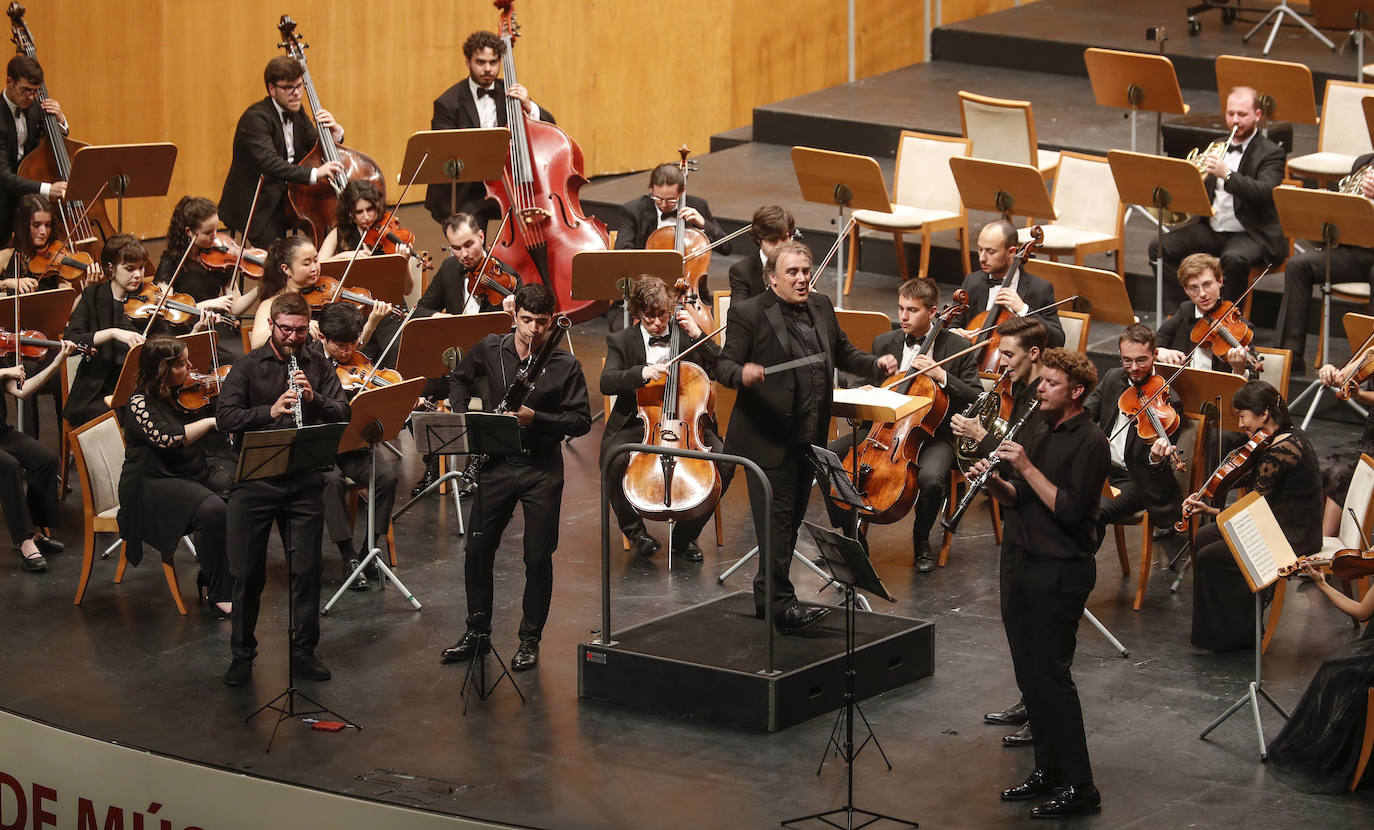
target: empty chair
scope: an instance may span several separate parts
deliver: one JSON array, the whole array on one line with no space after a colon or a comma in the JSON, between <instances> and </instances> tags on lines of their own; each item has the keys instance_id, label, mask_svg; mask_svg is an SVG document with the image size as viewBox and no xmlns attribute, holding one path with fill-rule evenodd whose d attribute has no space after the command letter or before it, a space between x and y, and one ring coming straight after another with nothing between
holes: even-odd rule
<instances>
[{"instance_id":1,"label":"empty chair","mask_svg":"<svg viewBox=\"0 0 1374 830\"><path fill-rule=\"evenodd\" d=\"M970 152L971 157L1028 165L1037 169L1047 181L1054 177L1060 158L1059 152L1040 148L1037 143L1034 119L1029 101L992 98L965 91L959 91L963 135L972 141Z\"/></svg>"},{"instance_id":2,"label":"empty chair","mask_svg":"<svg viewBox=\"0 0 1374 830\"><path fill-rule=\"evenodd\" d=\"M1349 174L1352 164L1358 156L1374 150L1366 124L1361 102L1365 96L1374 95L1374 85L1346 81L1328 80L1325 91L1321 112L1317 152L1289 158L1287 162L1288 175L1317 180L1319 186L1325 187Z\"/></svg>"},{"instance_id":3,"label":"empty chair","mask_svg":"<svg viewBox=\"0 0 1374 830\"><path fill-rule=\"evenodd\" d=\"M1058 217L1054 222L1042 225L1044 239L1040 249L1057 261L1060 255L1073 255L1075 265L1084 265L1085 255L1109 251L1115 252L1116 273L1124 275L1123 232L1126 206L1121 202L1107 158L1065 151L1059 155L1059 167L1054 179L1053 205ZM1018 241L1024 243L1030 239L1028 228L1018 231Z\"/></svg>"}]
</instances>

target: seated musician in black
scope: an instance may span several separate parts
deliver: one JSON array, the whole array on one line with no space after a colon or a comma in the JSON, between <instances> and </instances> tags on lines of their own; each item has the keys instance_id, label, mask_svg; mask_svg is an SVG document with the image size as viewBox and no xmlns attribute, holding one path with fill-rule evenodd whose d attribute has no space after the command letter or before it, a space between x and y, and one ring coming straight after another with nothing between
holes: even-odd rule
<instances>
[{"instance_id":1,"label":"seated musician in black","mask_svg":"<svg viewBox=\"0 0 1374 830\"><path fill-rule=\"evenodd\" d=\"M10 222L18 197L32 193L47 199L61 199L66 195L67 181L40 182L18 176L18 169L25 156L36 149L42 139L47 138L46 119L52 115L66 136L69 124L56 99L39 94L43 91L44 71L37 60L24 54L11 57L7 65L4 94L7 123L0 131L0 244L8 243L13 229Z\"/></svg>"},{"instance_id":2,"label":"seated musician in black","mask_svg":"<svg viewBox=\"0 0 1374 830\"><path fill-rule=\"evenodd\" d=\"M621 209L622 217L615 243L615 249L644 249L651 233L662 227L673 227L680 215L687 227L702 231L712 243L726 235L713 217L705 199L695 195L687 195L684 205L680 203L684 187L683 173L678 163L664 163L651 170L648 194L640 196L624 204ZM700 295L709 299L710 295L706 276L704 274L697 287ZM723 255L731 254L731 245L727 242L712 250Z\"/></svg>"},{"instance_id":3,"label":"seated musician in black","mask_svg":"<svg viewBox=\"0 0 1374 830\"><path fill-rule=\"evenodd\" d=\"M484 233L475 217L470 214L458 213L445 218L442 226L450 254L438 268L417 305L416 317L499 311L513 312L514 306L513 292L521 283L519 275L493 255L490 260L513 281L512 293L495 303L485 295L469 294L467 285L476 269L488 258Z\"/></svg>"},{"instance_id":4,"label":"seated musician in black","mask_svg":"<svg viewBox=\"0 0 1374 830\"><path fill-rule=\"evenodd\" d=\"M185 342L164 335L150 338L139 353L139 374L136 390L119 413L127 451L119 482L119 532L126 545L126 559L136 567L142 560L144 542L158 550L164 563L170 563L182 536L192 535L199 570L197 584L201 603L224 619L230 616L233 584L228 565L226 544L227 518L226 497L233 482L234 460L205 438L215 431L215 418L210 408L188 411L177 403L177 391L186 385L192 368Z\"/></svg>"},{"instance_id":5,"label":"seated musician in black","mask_svg":"<svg viewBox=\"0 0 1374 830\"><path fill-rule=\"evenodd\" d=\"M232 268L212 269L203 264L200 255L213 249L216 244L225 244L227 256L237 257L240 252L239 246L227 237L218 237L219 219L218 210L214 202L203 197L183 196L173 209L167 232L167 245L159 260L154 281L165 287L175 278L172 291L191 296L198 308L225 314L242 315L254 307L258 298L257 287L245 292L238 291L238 281L231 278Z\"/></svg>"},{"instance_id":6,"label":"seated musician in black","mask_svg":"<svg viewBox=\"0 0 1374 830\"><path fill-rule=\"evenodd\" d=\"M1183 495L1166 457L1172 445L1166 435L1148 443L1140 437L1136 422L1128 418L1119 405L1120 396L1133 384L1142 385L1155 375L1156 334L1143 324L1135 323L1123 330L1117 339L1122 366L1109 369L1083 406L1109 439L1111 458L1108 482L1120 492L1116 497L1104 500L1099 519L1099 535L1103 535L1108 524L1128 518L1141 510L1148 510L1154 529L1154 539L1172 552L1178 540L1173 525L1178 519ZM1171 387L1166 402L1181 414L1182 401Z\"/></svg>"},{"instance_id":7,"label":"seated musician in black","mask_svg":"<svg viewBox=\"0 0 1374 830\"><path fill-rule=\"evenodd\" d=\"M1190 336L1194 326L1207 314L1216 309L1222 298L1224 281L1219 260L1210 254L1198 253L1186 257L1177 268L1178 279L1189 299L1182 302L1175 313L1160 326L1157 335L1159 346L1156 358L1160 363L1175 366L1183 365L1185 358L1195 345ZM1195 350L1188 365L1192 367L1236 374L1247 374L1247 351L1239 348L1231 348L1224 358L1215 355L1208 345ZM1249 376L1258 377L1257 371Z\"/></svg>"},{"instance_id":8,"label":"seated musician in black","mask_svg":"<svg viewBox=\"0 0 1374 830\"><path fill-rule=\"evenodd\" d=\"M1055 302L1054 288L1051 284L1031 273L1024 267L1011 277L1010 287L1000 285L1006 278L1017 242L1017 229L1007 220L994 220L981 229L977 240L980 269L968 275L961 286L969 295L967 315L957 315L949 321L949 326L957 333L967 336L973 335L966 328L977 314L987 311L989 326L995 314L1005 310L1017 317L1030 315L1036 317L1046 329L1049 348L1063 346L1065 339L1057 308L1046 308Z\"/></svg>"},{"instance_id":9,"label":"seated musician in black","mask_svg":"<svg viewBox=\"0 0 1374 830\"><path fill-rule=\"evenodd\" d=\"M765 205L756 210L752 218L749 234L758 247L757 256L750 252L732 264L729 270L730 299L732 304L767 291L768 286L764 278L764 268L768 259L780 243L794 238L796 231L795 220L788 210L776 205Z\"/></svg>"},{"instance_id":10,"label":"seated musician in black","mask_svg":"<svg viewBox=\"0 0 1374 830\"><path fill-rule=\"evenodd\" d=\"M1355 444L1340 447L1321 459L1324 502L1323 536L1337 536L1343 519L1343 507L1360 454L1374 455L1374 380L1369 380L1351 391L1350 398L1364 406L1368 411L1359 439ZM1350 388L1349 380L1362 362L1353 360L1346 366L1341 367L1327 363L1318 369L1318 379L1328 388Z\"/></svg>"},{"instance_id":11,"label":"seated musician in black","mask_svg":"<svg viewBox=\"0 0 1374 830\"><path fill-rule=\"evenodd\" d=\"M364 486L371 480L373 460L365 447L338 455L333 469L324 474L324 515L326 534L339 550L344 579L360 564L353 541L353 526L348 520L346 478ZM334 367L349 363L358 347L358 340L364 324L362 313L348 303L334 303L326 306L319 316L320 344ZM380 446L375 454L377 503L374 512L376 520L376 540L379 547L385 544L385 530L390 519L397 489L397 480L393 466ZM356 590L366 590L368 586L367 576L361 575L351 586ZM380 572L372 570L374 578Z\"/></svg>"},{"instance_id":12,"label":"seated musician in black","mask_svg":"<svg viewBox=\"0 0 1374 830\"><path fill-rule=\"evenodd\" d=\"M636 391L667 374L671 337L670 326L676 324L682 331L680 346L683 350L700 340L704 333L694 310L677 309L664 283L656 277L642 276L636 280L630 296L631 313L638 323L608 336L606 362L601 374L600 390L603 395L616 395L616 402L607 420L601 444L602 462L614 447L645 440L645 425L637 410ZM627 453L618 457L608 472L607 492L622 533L631 540L637 555L652 556L661 549L661 542L649 533L642 519L634 510L621 486L630 457ZM709 514L675 524L670 554L692 561L701 561L704 556L696 540L713 515ZM704 342L685 358L711 374L721 348L713 341ZM720 452L724 446L713 416L697 425L705 442L712 451ZM735 467L727 464L721 471L722 494L731 481Z\"/></svg>"},{"instance_id":13,"label":"seated musician in black","mask_svg":"<svg viewBox=\"0 0 1374 830\"><path fill-rule=\"evenodd\" d=\"M11 427L8 422L4 394L0 394L0 506L23 568L26 572L40 572L48 570L44 554L62 553L64 545L50 538L40 529L54 526L59 519L58 496L58 476L59 460L56 453L34 438ZM72 343L64 340L62 346L53 350L54 358L34 376L27 376L24 367L10 365L0 370L0 381L4 387L2 391L23 401L40 390L72 351Z\"/></svg>"}]
</instances>

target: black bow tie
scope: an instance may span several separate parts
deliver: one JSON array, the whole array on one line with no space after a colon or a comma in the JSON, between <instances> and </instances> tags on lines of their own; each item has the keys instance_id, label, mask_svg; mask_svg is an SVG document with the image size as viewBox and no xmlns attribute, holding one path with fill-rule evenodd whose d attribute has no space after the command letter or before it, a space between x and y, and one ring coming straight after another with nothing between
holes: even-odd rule
<instances>
[{"instance_id":1,"label":"black bow tie","mask_svg":"<svg viewBox=\"0 0 1374 830\"><path fill-rule=\"evenodd\" d=\"M1239 152L1244 153L1245 145L1230 144L1229 147L1229 152Z\"/></svg>"},{"instance_id":2,"label":"black bow tie","mask_svg":"<svg viewBox=\"0 0 1374 830\"><path fill-rule=\"evenodd\" d=\"M478 87L476 91L478 97L490 97L494 99L496 96L496 91L494 85L488 88Z\"/></svg>"},{"instance_id":3,"label":"black bow tie","mask_svg":"<svg viewBox=\"0 0 1374 830\"><path fill-rule=\"evenodd\" d=\"M915 346L923 339L912 334L906 334L904 338L905 345L908 349Z\"/></svg>"},{"instance_id":4,"label":"black bow tie","mask_svg":"<svg viewBox=\"0 0 1374 830\"><path fill-rule=\"evenodd\" d=\"M676 220L677 215L677 211L675 210L670 212L664 212L660 214L660 221Z\"/></svg>"},{"instance_id":5,"label":"black bow tie","mask_svg":"<svg viewBox=\"0 0 1374 830\"><path fill-rule=\"evenodd\" d=\"M671 342L671 335L665 334L666 335L653 336L651 335L648 340L649 346L670 346Z\"/></svg>"},{"instance_id":6,"label":"black bow tie","mask_svg":"<svg viewBox=\"0 0 1374 830\"><path fill-rule=\"evenodd\" d=\"M281 119L283 124L290 123L291 116L288 111L283 110L281 113Z\"/></svg>"}]
</instances>

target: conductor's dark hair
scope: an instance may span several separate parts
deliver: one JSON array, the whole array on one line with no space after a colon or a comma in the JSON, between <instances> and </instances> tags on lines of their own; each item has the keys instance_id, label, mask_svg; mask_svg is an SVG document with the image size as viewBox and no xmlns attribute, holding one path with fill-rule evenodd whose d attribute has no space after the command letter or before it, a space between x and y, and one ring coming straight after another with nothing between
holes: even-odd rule
<instances>
[{"instance_id":1,"label":"conductor's dark hair","mask_svg":"<svg viewBox=\"0 0 1374 830\"><path fill-rule=\"evenodd\" d=\"M505 45L499 36L492 32L479 30L472 33L465 40L462 48L465 60L470 60L478 52L488 48L493 50L498 58L504 57L505 51Z\"/></svg>"},{"instance_id":2,"label":"conductor's dark hair","mask_svg":"<svg viewBox=\"0 0 1374 830\"><path fill-rule=\"evenodd\" d=\"M27 55L17 55L8 61L6 71L7 77L11 79L28 81L34 84L41 84L44 80L44 71L37 60Z\"/></svg>"},{"instance_id":3,"label":"conductor's dark hair","mask_svg":"<svg viewBox=\"0 0 1374 830\"><path fill-rule=\"evenodd\" d=\"M1232 400L1232 407L1238 410L1243 409L1261 416L1267 411L1280 428L1289 428L1293 422L1286 403L1276 388L1267 382L1259 380L1253 380L1248 382L1234 393Z\"/></svg>"},{"instance_id":4,"label":"conductor's dark hair","mask_svg":"<svg viewBox=\"0 0 1374 830\"><path fill-rule=\"evenodd\" d=\"M266 86L271 86L279 82L294 81L304 76L304 67L298 60L293 57L285 55L279 55L269 60L264 71L264 82Z\"/></svg>"},{"instance_id":5,"label":"conductor's dark hair","mask_svg":"<svg viewBox=\"0 0 1374 830\"><path fill-rule=\"evenodd\" d=\"M680 189L685 184L680 166L676 163L663 163L654 168L651 172L649 184L650 188L668 185L674 185Z\"/></svg>"},{"instance_id":6,"label":"conductor's dark hair","mask_svg":"<svg viewBox=\"0 0 1374 830\"><path fill-rule=\"evenodd\" d=\"M552 315L556 307L556 299L546 286L538 283L521 285L514 293L514 300L516 312L525 310L535 315Z\"/></svg>"},{"instance_id":7,"label":"conductor's dark hair","mask_svg":"<svg viewBox=\"0 0 1374 830\"><path fill-rule=\"evenodd\" d=\"M362 313L351 304L344 302L336 302L325 305L318 319L320 333L323 337L336 343L355 343L360 337L364 324Z\"/></svg>"},{"instance_id":8,"label":"conductor's dark hair","mask_svg":"<svg viewBox=\"0 0 1374 830\"><path fill-rule=\"evenodd\" d=\"M185 343L173 337L165 335L158 335L150 338L143 344L138 361L139 374L136 383L136 388L146 396L170 400L172 396L170 373L173 366L178 363L186 347Z\"/></svg>"},{"instance_id":9,"label":"conductor's dark hair","mask_svg":"<svg viewBox=\"0 0 1374 830\"><path fill-rule=\"evenodd\" d=\"M1044 325L1037 319L1033 317L1014 317L996 326L996 332L1003 338L1011 337L1015 339L1022 350L1028 351L1032 348L1037 348L1043 353L1047 344L1047 331Z\"/></svg>"}]
</instances>

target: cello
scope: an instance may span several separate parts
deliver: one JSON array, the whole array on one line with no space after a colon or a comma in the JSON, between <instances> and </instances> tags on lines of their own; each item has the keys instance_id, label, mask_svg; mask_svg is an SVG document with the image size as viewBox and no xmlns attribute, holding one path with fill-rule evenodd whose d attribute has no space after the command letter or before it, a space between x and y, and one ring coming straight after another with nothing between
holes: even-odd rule
<instances>
[{"instance_id":1,"label":"cello","mask_svg":"<svg viewBox=\"0 0 1374 830\"><path fill-rule=\"evenodd\" d=\"M689 149L685 144L679 149L680 161L679 165L683 178L683 182L677 205L675 225L655 229L648 237L645 244L645 250L673 250L683 255L684 261L683 277L686 281L691 295L699 296L700 279L709 271L711 242L703 231L687 225L682 215L682 210L686 205L686 184L689 172L694 171L697 163L688 161Z\"/></svg>"},{"instance_id":2,"label":"cello","mask_svg":"<svg viewBox=\"0 0 1374 830\"><path fill-rule=\"evenodd\" d=\"M24 156L17 170L18 176L40 182L68 181L71 171L71 156L88 144L65 137L56 116L43 111L44 135L35 149ZM115 232L101 199L87 208L82 201L55 200L57 219L53 231L54 237L70 241L73 248L79 249L96 261L105 240ZM12 25L12 37L18 52L36 60L36 46L24 20L25 7L14 1L6 10ZM50 98L44 81L36 97L40 101Z\"/></svg>"},{"instance_id":3,"label":"cello","mask_svg":"<svg viewBox=\"0 0 1374 830\"><path fill-rule=\"evenodd\" d=\"M505 104L511 144L509 157L501 179L486 182L486 195L497 202L502 212L511 211L511 221L492 246L494 253L519 274L524 284L542 282L554 293L559 313L578 323L605 311L607 303L572 299L572 259L575 253L588 250L607 250L611 246L605 224L584 214L578 193L587 180L583 174L583 156L580 147L555 125L527 117L519 100L507 96ZM498 33L506 47L501 62L506 85L517 83L512 49L518 34L512 0L494 0L501 13Z\"/></svg>"},{"instance_id":4,"label":"cello","mask_svg":"<svg viewBox=\"0 0 1374 830\"><path fill-rule=\"evenodd\" d=\"M694 363L677 359L682 351L682 329L675 316L684 309L685 297L689 290L684 278L675 285L678 295L670 324L671 332L669 368L664 376L639 389L636 394L639 416L645 425L644 444L702 451L711 451L702 436L702 423L714 417L714 388L707 371ZM712 461L636 452L631 453L623 482L624 495L638 513L646 519L662 521L679 521L700 518L713 511L722 491L720 473Z\"/></svg>"},{"instance_id":5,"label":"cello","mask_svg":"<svg viewBox=\"0 0 1374 830\"><path fill-rule=\"evenodd\" d=\"M283 39L279 46L300 63L304 72L302 80L310 116L315 125L318 139L315 147L297 162L298 166L314 168L325 162L338 161L344 166L343 174L310 184L288 183L287 188L288 215L294 217L295 224L307 226L315 246L319 248L326 234L333 225L338 196L350 179L366 179L377 185L385 202L386 187L384 177L375 161L364 153L345 147L334 140L331 130L320 126L316 114L322 108L304 53L305 45L295 31L297 24L289 15L283 15L277 27Z\"/></svg>"},{"instance_id":6,"label":"cello","mask_svg":"<svg viewBox=\"0 0 1374 830\"><path fill-rule=\"evenodd\" d=\"M1013 316L1013 312L1001 306L994 305L991 310L985 310L976 315L965 327L969 331L990 330L985 344L985 350L979 358L979 372L996 373L999 360L998 351L1000 336L994 328ZM1031 238L1017 248L1009 261L1004 278L998 288L1010 288L1013 280L1035 249L1043 243L1043 229L1037 224L1028 231Z\"/></svg>"}]
</instances>

